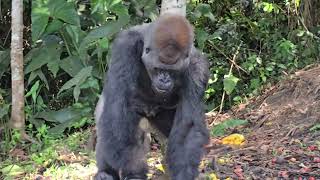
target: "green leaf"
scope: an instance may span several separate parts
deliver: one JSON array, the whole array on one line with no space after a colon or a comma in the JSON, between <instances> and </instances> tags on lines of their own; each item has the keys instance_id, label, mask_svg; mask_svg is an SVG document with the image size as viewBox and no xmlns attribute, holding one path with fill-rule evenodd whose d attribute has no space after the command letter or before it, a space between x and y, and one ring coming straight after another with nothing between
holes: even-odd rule
<instances>
[{"instance_id":1,"label":"green leaf","mask_svg":"<svg viewBox=\"0 0 320 180\"><path fill-rule=\"evenodd\" d=\"M60 61L60 68L64 70L66 72L72 77L76 76L76 75L80 70L84 68L84 67L81 62L78 56L70 56Z\"/></svg>"},{"instance_id":2,"label":"green leaf","mask_svg":"<svg viewBox=\"0 0 320 180\"><path fill-rule=\"evenodd\" d=\"M215 21L216 20L215 17L212 12L211 8L209 4L205 4L201 3L196 7L195 14L199 19L199 16L203 15L203 16L208 18L212 21Z\"/></svg>"},{"instance_id":3,"label":"green leaf","mask_svg":"<svg viewBox=\"0 0 320 180\"><path fill-rule=\"evenodd\" d=\"M92 109L89 107L84 107L68 107L57 111L53 111L53 110L41 112L30 118L32 123L36 123L36 127L41 125L41 121L39 120L43 119L50 122L58 123L56 126L48 130L48 133L52 135L61 135L61 133L63 133L66 128L71 127L72 127L73 123L76 122L80 121L83 117L90 117L92 112L91 113Z\"/></svg>"},{"instance_id":4,"label":"green leaf","mask_svg":"<svg viewBox=\"0 0 320 180\"><path fill-rule=\"evenodd\" d=\"M64 23L60 20L58 19L53 19L52 22L50 22L46 28L44 33L46 34L50 34L54 33L58 31L62 28Z\"/></svg>"},{"instance_id":5,"label":"green leaf","mask_svg":"<svg viewBox=\"0 0 320 180\"><path fill-rule=\"evenodd\" d=\"M49 0L48 5L48 6L50 13L51 16L57 19L59 19L65 22L73 25L80 26L80 20L78 15L76 11L73 3L68 2L65 0Z\"/></svg>"},{"instance_id":6,"label":"green leaf","mask_svg":"<svg viewBox=\"0 0 320 180\"><path fill-rule=\"evenodd\" d=\"M59 94L63 91L69 89L74 86L82 84L87 78L91 76L92 68L92 66L90 66L85 68L84 68L79 72L78 73L75 77L66 82L61 88L58 93Z\"/></svg>"},{"instance_id":7,"label":"green leaf","mask_svg":"<svg viewBox=\"0 0 320 180\"><path fill-rule=\"evenodd\" d=\"M215 126L211 129L211 135L214 136L222 136L226 134L226 129L231 128L233 128L239 126L245 125L249 122L247 120L235 119L231 119L227 120Z\"/></svg>"},{"instance_id":8,"label":"green leaf","mask_svg":"<svg viewBox=\"0 0 320 180\"><path fill-rule=\"evenodd\" d=\"M260 79L258 78L253 78L255 79L251 79L250 82L250 88L254 90L259 88L260 84Z\"/></svg>"},{"instance_id":9,"label":"green leaf","mask_svg":"<svg viewBox=\"0 0 320 180\"><path fill-rule=\"evenodd\" d=\"M103 38L99 40L98 43L100 48L104 49L108 49L109 45L109 41L108 38Z\"/></svg>"},{"instance_id":10,"label":"green leaf","mask_svg":"<svg viewBox=\"0 0 320 180\"><path fill-rule=\"evenodd\" d=\"M231 74L232 75L225 75L224 78L223 82L224 86L224 89L229 96L232 93L236 86L238 81L239 81L239 78L236 77Z\"/></svg>"},{"instance_id":11,"label":"green leaf","mask_svg":"<svg viewBox=\"0 0 320 180\"><path fill-rule=\"evenodd\" d=\"M79 98L80 92L80 88L77 84L73 90L73 95L75 99L75 100L77 103Z\"/></svg>"},{"instance_id":12,"label":"green leaf","mask_svg":"<svg viewBox=\"0 0 320 180\"><path fill-rule=\"evenodd\" d=\"M316 131L320 130L320 124L318 124L314 125L311 129L310 127L310 131Z\"/></svg>"},{"instance_id":13,"label":"green leaf","mask_svg":"<svg viewBox=\"0 0 320 180\"><path fill-rule=\"evenodd\" d=\"M29 97L31 95L34 103L35 101L36 103L37 93L37 92L39 88L39 81L36 81L36 82L31 88L29 92L28 91L26 95L25 96L25 97Z\"/></svg>"},{"instance_id":14,"label":"green leaf","mask_svg":"<svg viewBox=\"0 0 320 180\"><path fill-rule=\"evenodd\" d=\"M38 113L32 118L43 119L50 122L61 123L65 123L71 120L75 119L79 119L83 116L87 116L91 109L87 107L83 108L79 108L69 107L56 111L51 110Z\"/></svg>"},{"instance_id":15,"label":"green leaf","mask_svg":"<svg viewBox=\"0 0 320 180\"><path fill-rule=\"evenodd\" d=\"M80 87L81 89L92 88L99 90L100 88L100 87L99 83L97 79L92 77L89 77L88 80L81 84Z\"/></svg>"},{"instance_id":16,"label":"green leaf","mask_svg":"<svg viewBox=\"0 0 320 180\"><path fill-rule=\"evenodd\" d=\"M199 48L201 49L199 50L203 50L204 48L205 43L208 39L209 36L207 32L202 29L198 28L197 28L195 32L196 36L197 43Z\"/></svg>"},{"instance_id":17,"label":"green leaf","mask_svg":"<svg viewBox=\"0 0 320 180\"><path fill-rule=\"evenodd\" d=\"M120 16L118 20L109 22L104 25L97 28L91 31L82 41L80 45L79 51L80 53L80 58L84 59L87 57L87 53L86 50L91 43L100 39L101 38L109 38L113 35L121 30L121 28L129 22L129 17L126 13L125 15Z\"/></svg>"},{"instance_id":18,"label":"green leaf","mask_svg":"<svg viewBox=\"0 0 320 180\"><path fill-rule=\"evenodd\" d=\"M37 70L31 72L28 80L28 85L37 77L38 77L43 81L41 82L45 83L47 89L49 90L49 85L47 80L41 69L37 69Z\"/></svg>"},{"instance_id":19,"label":"green leaf","mask_svg":"<svg viewBox=\"0 0 320 180\"><path fill-rule=\"evenodd\" d=\"M47 44L49 45L44 44L41 49L42 50L36 51L39 53L34 53L29 64L26 66L25 70L25 74L27 74L40 68L44 65L50 62L56 62L60 59L61 49L61 45L57 43Z\"/></svg>"},{"instance_id":20,"label":"green leaf","mask_svg":"<svg viewBox=\"0 0 320 180\"><path fill-rule=\"evenodd\" d=\"M256 57L256 61L258 64L262 64L262 60L261 57Z\"/></svg>"},{"instance_id":21,"label":"green leaf","mask_svg":"<svg viewBox=\"0 0 320 180\"><path fill-rule=\"evenodd\" d=\"M2 174L8 176L17 176L23 174L24 172L23 168L19 167L21 166L15 165L9 165L7 166L2 169L1 170Z\"/></svg>"},{"instance_id":22,"label":"green leaf","mask_svg":"<svg viewBox=\"0 0 320 180\"><path fill-rule=\"evenodd\" d=\"M274 7L272 3L263 2L263 10L266 12L271 13L273 11Z\"/></svg>"},{"instance_id":23,"label":"green leaf","mask_svg":"<svg viewBox=\"0 0 320 180\"><path fill-rule=\"evenodd\" d=\"M52 61L47 64L48 70L50 70L52 73L54 77L55 78L57 74L57 73L59 70L59 60L55 61Z\"/></svg>"},{"instance_id":24,"label":"green leaf","mask_svg":"<svg viewBox=\"0 0 320 180\"><path fill-rule=\"evenodd\" d=\"M67 25L66 28L67 33L68 33L71 38L73 42L73 45L78 48L79 40L80 42L79 36L81 29L79 27L71 25Z\"/></svg>"},{"instance_id":25,"label":"green leaf","mask_svg":"<svg viewBox=\"0 0 320 180\"><path fill-rule=\"evenodd\" d=\"M34 1L32 7L31 18L32 24L31 28L32 36L33 43L34 42L41 38L41 37L47 26L49 18L49 12L48 8L38 1Z\"/></svg>"},{"instance_id":26,"label":"green leaf","mask_svg":"<svg viewBox=\"0 0 320 180\"><path fill-rule=\"evenodd\" d=\"M268 66L267 65L266 70L271 72L271 70L272 72L274 68L273 67L273 66Z\"/></svg>"}]
</instances>

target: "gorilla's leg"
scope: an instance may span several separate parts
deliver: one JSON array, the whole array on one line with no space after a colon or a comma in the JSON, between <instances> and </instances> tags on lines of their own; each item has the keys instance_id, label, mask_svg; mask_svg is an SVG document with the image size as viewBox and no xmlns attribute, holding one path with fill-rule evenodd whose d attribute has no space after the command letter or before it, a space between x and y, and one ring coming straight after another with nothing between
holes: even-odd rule
<instances>
[{"instance_id":1,"label":"gorilla's leg","mask_svg":"<svg viewBox=\"0 0 320 180\"><path fill-rule=\"evenodd\" d=\"M145 150L143 143L144 139L144 133L139 127L139 122L141 117L134 112L131 111L126 107L127 103L122 99L113 99L111 103L107 103L110 105L102 113L97 123L97 139L96 154L98 170L98 174L96 175L96 179L108 179L106 173L113 176L114 179L119 179L118 173L121 172L121 177L129 179L137 178L146 179L147 167L144 160ZM111 102L108 98L105 102ZM113 96L105 96L109 98Z\"/></svg>"}]
</instances>

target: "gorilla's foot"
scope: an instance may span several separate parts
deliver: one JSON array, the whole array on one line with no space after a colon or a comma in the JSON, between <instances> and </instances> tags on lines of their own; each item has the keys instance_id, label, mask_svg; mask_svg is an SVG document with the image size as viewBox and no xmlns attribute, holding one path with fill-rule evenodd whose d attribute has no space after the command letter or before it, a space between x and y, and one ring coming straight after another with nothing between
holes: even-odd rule
<instances>
[{"instance_id":1,"label":"gorilla's foot","mask_svg":"<svg viewBox=\"0 0 320 180\"><path fill-rule=\"evenodd\" d=\"M113 175L108 174L105 172L99 172L95 175L94 179L97 180L118 180L112 176Z\"/></svg>"},{"instance_id":2,"label":"gorilla's foot","mask_svg":"<svg viewBox=\"0 0 320 180\"><path fill-rule=\"evenodd\" d=\"M123 180L145 180L147 179L143 176L135 175L129 175L131 176L126 176L121 179Z\"/></svg>"}]
</instances>

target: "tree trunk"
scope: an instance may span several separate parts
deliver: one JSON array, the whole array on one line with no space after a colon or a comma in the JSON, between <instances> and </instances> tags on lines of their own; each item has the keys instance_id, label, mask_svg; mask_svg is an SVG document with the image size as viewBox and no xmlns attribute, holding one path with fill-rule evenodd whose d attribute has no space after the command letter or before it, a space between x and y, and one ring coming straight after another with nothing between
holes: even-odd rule
<instances>
[{"instance_id":1,"label":"tree trunk","mask_svg":"<svg viewBox=\"0 0 320 180\"><path fill-rule=\"evenodd\" d=\"M161 7L161 15L167 13L175 13L181 15L186 15L186 0L162 0Z\"/></svg>"},{"instance_id":2,"label":"tree trunk","mask_svg":"<svg viewBox=\"0 0 320 180\"><path fill-rule=\"evenodd\" d=\"M317 0L305 0L301 2L302 6L302 10L301 11L304 23L305 24L307 28L311 28L316 26L319 25L320 21L320 12L319 14L320 6L320 2Z\"/></svg>"},{"instance_id":3,"label":"tree trunk","mask_svg":"<svg viewBox=\"0 0 320 180\"><path fill-rule=\"evenodd\" d=\"M24 129L25 124L24 103L24 84L23 61L23 27L24 29L23 20L23 0L12 0L12 25L11 48L11 65L12 87L12 104L11 119L11 123L12 127L20 130Z\"/></svg>"}]
</instances>

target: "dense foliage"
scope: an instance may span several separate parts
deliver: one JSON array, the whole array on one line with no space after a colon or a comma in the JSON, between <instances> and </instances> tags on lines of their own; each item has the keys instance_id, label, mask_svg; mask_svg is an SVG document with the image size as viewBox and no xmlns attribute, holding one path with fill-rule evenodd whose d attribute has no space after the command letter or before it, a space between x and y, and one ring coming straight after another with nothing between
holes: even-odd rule
<instances>
[{"instance_id":1,"label":"dense foliage","mask_svg":"<svg viewBox=\"0 0 320 180\"><path fill-rule=\"evenodd\" d=\"M25 0L25 71L26 93L25 97L28 132L34 136L40 141L45 141L48 133L59 135L67 131L93 124L93 110L99 95L110 55L110 46L115 34L123 28L145 22L150 22L158 16L160 2L155 0L50 0ZM207 103L207 111L214 110L222 104L225 110L235 104L243 102L249 97L258 93L263 86L277 81L280 77L319 60L320 42L320 31L318 10L320 10L320 3L315 0L279 0L275 1L259 0L193 0L188 3L187 10L187 16L194 26L196 35L196 46L207 54L211 65L211 76L205 98ZM10 41L10 0L3 0L0 13L0 123L2 127L8 123L10 108L10 91L15 90L10 87L9 49Z\"/></svg>"}]
</instances>

